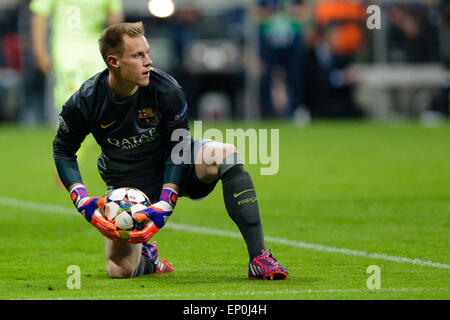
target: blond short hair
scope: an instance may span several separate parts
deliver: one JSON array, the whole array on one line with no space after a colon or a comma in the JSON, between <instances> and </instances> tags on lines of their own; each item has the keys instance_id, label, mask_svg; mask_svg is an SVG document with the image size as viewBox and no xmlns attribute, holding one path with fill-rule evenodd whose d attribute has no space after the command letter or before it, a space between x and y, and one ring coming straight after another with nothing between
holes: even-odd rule
<instances>
[{"instance_id":1,"label":"blond short hair","mask_svg":"<svg viewBox=\"0 0 450 320\"><path fill-rule=\"evenodd\" d=\"M137 37L145 34L144 26L142 22L140 21L133 23L120 23L114 24L106 28L102 33L98 41L99 49L104 61L108 66L107 59L108 55L115 54L122 56L124 48L123 45L123 35L127 35L130 37Z\"/></svg>"}]
</instances>

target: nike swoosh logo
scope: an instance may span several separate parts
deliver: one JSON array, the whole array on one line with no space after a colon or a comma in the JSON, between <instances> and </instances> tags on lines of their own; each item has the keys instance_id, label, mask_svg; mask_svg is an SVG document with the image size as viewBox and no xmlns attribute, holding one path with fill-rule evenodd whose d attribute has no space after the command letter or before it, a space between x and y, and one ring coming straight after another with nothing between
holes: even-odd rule
<instances>
[{"instance_id":1,"label":"nike swoosh logo","mask_svg":"<svg viewBox=\"0 0 450 320\"><path fill-rule=\"evenodd\" d=\"M101 128L103 129L107 128L114 124L117 120L112 121L111 123L104 125L102 123Z\"/></svg>"},{"instance_id":2,"label":"nike swoosh logo","mask_svg":"<svg viewBox=\"0 0 450 320\"><path fill-rule=\"evenodd\" d=\"M233 195L235 199L236 198L245 193L251 191L255 189L247 189L238 193L234 193Z\"/></svg>"}]
</instances>

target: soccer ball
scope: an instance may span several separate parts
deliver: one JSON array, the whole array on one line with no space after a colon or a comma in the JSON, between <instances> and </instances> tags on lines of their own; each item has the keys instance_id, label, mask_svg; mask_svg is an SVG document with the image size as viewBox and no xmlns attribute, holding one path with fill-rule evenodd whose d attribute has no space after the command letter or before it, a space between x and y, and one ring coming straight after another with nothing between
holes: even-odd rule
<instances>
[{"instance_id":1,"label":"soccer ball","mask_svg":"<svg viewBox=\"0 0 450 320\"><path fill-rule=\"evenodd\" d=\"M106 196L106 204L101 210L102 215L108 220L113 222L119 230L120 238L127 238L128 232L134 229L140 230L145 226L145 222L139 223L133 218L133 214L148 207L151 203L148 197L141 191L134 188L123 187L121 188L115 189Z\"/></svg>"}]
</instances>

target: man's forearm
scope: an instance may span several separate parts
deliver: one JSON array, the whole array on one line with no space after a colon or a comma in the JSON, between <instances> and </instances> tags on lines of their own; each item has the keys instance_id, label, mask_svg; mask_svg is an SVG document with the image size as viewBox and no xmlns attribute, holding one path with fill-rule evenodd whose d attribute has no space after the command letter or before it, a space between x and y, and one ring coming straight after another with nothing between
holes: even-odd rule
<instances>
[{"instance_id":1,"label":"man's forearm","mask_svg":"<svg viewBox=\"0 0 450 320\"><path fill-rule=\"evenodd\" d=\"M35 55L47 53L48 52L46 44L47 43L46 39L47 35L47 18L36 14L32 15L32 27L31 31L32 39L32 44L33 52Z\"/></svg>"},{"instance_id":2,"label":"man's forearm","mask_svg":"<svg viewBox=\"0 0 450 320\"><path fill-rule=\"evenodd\" d=\"M165 168L163 180L163 189L167 183L176 186L178 189L176 189L177 193L179 191L179 186L181 186L184 180L187 170L187 168L183 165L179 165L169 164L171 165L166 165ZM175 190L175 189L171 187L168 188L171 188Z\"/></svg>"},{"instance_id":3,"label":"man's forearm","mask_svg":"<svg viewBox=\"0 0 450 320\"><path fill-rule=\"evenodd\" d=\"M51 70L51 62L48 51L47 44L47 18L36 14L34 14L31 21L32 26L31 30L32 40L32 49L37 69L41 71L44 74L48 74Z\"/></svg>"},{"instance_id":4,"label":"man's forearm","mask_svg":"<svg viewBox=\"0 0 450 320\"><path fill-rule=\"evenodd\" d=\"M57 171L62 183L68 191L76 184L83 184L77 161L75 160L55 159L55 164Z\"/></svg>"},{"instance_id":5,"label":"man's forearm","mask_svg":"<svg viewBox=\"0 0 450 320\"><path fill-rule=\"evenodd\" d=\"M108 25L110 25L122 22L124 21L124 15L121 13L109 13L107 17L107 21Z\"/></svg>"}]
</instances>

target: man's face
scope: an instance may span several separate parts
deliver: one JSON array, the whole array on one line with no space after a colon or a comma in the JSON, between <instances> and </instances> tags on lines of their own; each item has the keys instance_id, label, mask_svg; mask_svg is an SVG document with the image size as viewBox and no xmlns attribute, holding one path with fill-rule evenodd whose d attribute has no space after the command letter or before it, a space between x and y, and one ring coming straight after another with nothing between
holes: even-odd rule
<instances>
[{"instance_id":1,"label":"man's face","mask_svg":"<svg viewBox=\"0 0 450 320\"><path fill-rule=\"evenodd\" d=\"M123 45L124 49L122 55L116 58L119 67L120 77L124 80L139 86L146 86L149 84L150 68L152 61L148 54L150 48L145 36L131 37L127 35L123 35Z\"/></svg>"}]
</instances>

